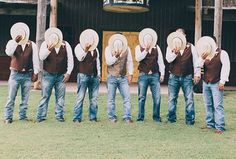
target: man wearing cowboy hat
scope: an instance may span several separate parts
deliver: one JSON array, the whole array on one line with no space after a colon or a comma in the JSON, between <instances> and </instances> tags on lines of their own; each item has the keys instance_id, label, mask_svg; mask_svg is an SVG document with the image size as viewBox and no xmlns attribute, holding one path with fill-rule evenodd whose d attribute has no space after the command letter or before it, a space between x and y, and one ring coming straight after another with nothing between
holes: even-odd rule
<instances>
[{"instance_id":1,"label":"man wearing cowboy hat","mask_svg":"<svg viewBox=\"0 0 236 159\"><path fill-rule=\"evenodd\" d=\"M138 70L139 70L138 85L139 107L139 111L137 121L143 121L145 116L145 106L146 96L148 87L149 85L152 93L153 101L153 120L157 122L161 122L160 111L160 104L161 100L160 91L160 82L163 82L164 78L165 70L165 65L164 65L162 53L160 48L157 44L156 46L157 39L157 35L156 33L153 29L147 28L141 31L139 35L139 41L140 45L137 46L135 50L136 59L139 63Z\"/></svg>"},{"instance_id":2,"label":"man wearing cowboy hat","mask_svg":"<svg viewBox=\"0 0 236 159\"><path fill-rule=\"evenodd\" d=\"M80 36L80 44L78 44L75 48L75 54L79 62L77 71L78 71L77 79L78 87L76 102L75 106L74 107L74 114L73 121L76 122L80 123L82 119L83 105L84 98L86 93L87 88L88 90L90 104L89 107L89 117L90 121L97 122L97 112L98 108L97 104L97 100L99 88L101 71L100 70L100 65L99 52L97 48L97 47L99 40L98 34L93 30L92 29L88 29L84 31L83 31Z\"/></svg>"},{"instance_id":3,"label":"man wearing cowboy hat","mask_svg":"<svg viewBox=\"0 0 236 159\"><path fill-rule=\"evenodd\" d=\"M48 104L53 88L55 89L55 100L56 105L55 108L55 116L56 120L60 122L64 122L64 110L66 83L69 79L74 66L73 56L71 47L67 41L63 41L63 36L61 31L57 28L52 27L48 29L45 33L45 40L42 44L39 53L39 58L43 61L43 65L42 88L42 96L38 108L37 118L38 122L42 122L42 121L46 120L47 112L48 108Z\"/></svg>"},{"instance_id":4,"label":"man wearing cowboy hat","mask_svg":"<svg viewBox=\"0 0 236 159\"><path fill-rule=\"evenodd\" d=\"M27 120L27 116L26 113L28 105L29 93L30 93L31 79L34 83L37 79L38 73L40 68L39 65L38 49L35 43L29 40L30 31L28 27L25 23L20 22L13 25L11 29L11 35L12 39L7 43L6 50L6 54L11 57L10 68L11 72L8 83L9 91L8 100L5 107L5 123L7 124L12 123L13 119L13 111L15 99L17 95L18 88L21 87L21 102L19 112L19 116L20 120Z\"/></svg>"},{"instance_id":5,"label":"man wearing cowboy hat","mask_svg":"<svg viewBox=\"0 0 236 159\"><path fill-rule=\"evenodd\" d=\"M195 122L195 112L193 94L193 82L198 83L200 79L200 69L198 66L198 56L195 47L191 44L186 42L186 37L185 39L186 34L184 29L177 29L176 32L171 33L168 37L167 40L168 45L166 55L166 60L170 63L169 70L170 74L168 84L168 92L169 96L168 101L168 113L167 118L170 123L176 122L176 112L177 100L180 88L182 87L183 93L185 100L185 121L187 125L193 125Z\"/></svg>"},{"instance_id":6,"label":"man wearing cowboy hat","mask_svg":"<svg viewBox=\"0 0 236 159\"><path fill-rule=\"evenodd\" d=\"M197 49L201 59L204 72L203 75L203 92L206 110L206 128L211 129L216 129L214 133L221 134L226 130L225 129L224 109L223 102L224 87L225 83L229 81L230 67L230 62L229 57L226 51L221 49L217 47L215 40L210 37L206 36L201 38L200 38L196 46Z\"/></svg>"},{"instance_id":7,"label":"man wearing cowboy hat","mask_svg":"<svg viewBox=\"0 0 236 159\"><path fill-rule=\"evenodd\" d=\"M105 50L105 56L107 67L108 75L107 79L108 97L108 115L109 121L115 123L117 120L117 118L115 110L115 101L116 91L118 87L123 100L123 110L124 114L123 116L123 120L128 123L132 123L131 114L131 103L130 98L129 85L132 81L133 69L133 63L131 51L127 44L127 40L125 36L121 34L115 34L111 36L109 40L108 45ZM128 76L125 75L128 70Z\"/></svg>"}]
</instances>

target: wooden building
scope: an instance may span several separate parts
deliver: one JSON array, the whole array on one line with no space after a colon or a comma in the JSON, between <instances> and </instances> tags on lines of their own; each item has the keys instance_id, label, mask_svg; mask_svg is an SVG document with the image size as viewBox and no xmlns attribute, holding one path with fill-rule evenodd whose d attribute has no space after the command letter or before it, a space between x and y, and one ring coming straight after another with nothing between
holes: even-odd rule
<instances>
[{"instance_id":1,"label":"wooden building","mask_svg":"<svg viewBox=\"0 0 236 159\"><path fill-rule=\"evenodd\" d=\"M195 16L194 11L195 0L150 0L150 11L143 13L114 13L103 11L103 0L58 0L58 26L63 32L65 38L71 45L74 48L79 41L79 36L82 31L88 28L92 28L98 32L100 38L100 42L98 46L103 67L103 80L105 80L106 69L104 59L104 48L111 33L118 32L123 32L129 39L129 44L132 48L138 43L137 38L138 32L147 27L150 27L157 31L158 35L158 43L165 57L166 45L166 39L169 33L180 27L187 29L187 39L192 43L194 43ZM28 24L31 29L30 39L35 40L36 20L36 4L32 2L16 4L8 3L4 3L0 1L0 70L0 80L4 80L8 79L9 73L9 58L4 54L5 45L10 38L9 29L15 22L22 21ZM222 37L222 48L228 52L230 57L232 70L231 69L230 81L227 85L236 85L236 73L235 69L236 63L236 46L234 43L234 38L236 35L235 27L236 29L236 9L232 6L236 6L235 1L229 0L225 0L224 11ZM214 0L203 0L202 16L202 35L213 35L214 5ZM71 82L76 80L76 64L71 78ZM166 71L166 78L168 78L168 71ZM135 77L137 77L137 72L136 70ZM19 6L23 8L21 11ZM18 11L14 9L18 7ZM76 59L74 63L78 63ZM136 62L134 66L138 66Z\"/></svg>"}]
</instances>

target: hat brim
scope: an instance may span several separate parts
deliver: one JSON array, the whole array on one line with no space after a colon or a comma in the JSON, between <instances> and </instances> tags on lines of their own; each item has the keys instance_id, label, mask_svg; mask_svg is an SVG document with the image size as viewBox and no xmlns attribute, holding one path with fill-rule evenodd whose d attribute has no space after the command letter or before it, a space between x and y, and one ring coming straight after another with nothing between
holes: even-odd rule
<instances>
[{"instance_id":1,"label":"hat brim","mask_svg":"<svg viewBox=\"0 0 236 159\"><path fill-rule=\"evenodd\" d=\"M62 44L63 39L63 35L60 29L54 27L50 27L52 28L47 29L44 36L45 38L46 44L49 45L50 45L50 37L49 39L50 35L55 34L58 36L59 40L52 43L55 45L55 48L59 48Z\"/></svg>"},{"instance_id":2,"label":"hat brim","mask_svg":"<svg viewBox=\"0 0 236 159\"><path fill-rule=\"evenodd\" d=\"M216 52L217 46L213 38L212 38L208 36L203 36L205 37L201 37L198 41L197 40L196 47L199 57L201 57L203 53L205 53L204 47L202 47L206 45L206 44L210 45L211 49L211 50L208 54L207 59L208 59L214 56Z\"/></svg>"},{"instance_id":3,"label":"hat brim","mask_svg":"<svg viewBox=\"0 0 236 159\"><path fill-rule=\"evenodd\" d=\"M169 34L167 38L167 43L168 47L172 50L175 49L175 44L173 42L174 39L177 38L181 40L182 44L180 48L180 50L184 50L186 47L186 43L187 45L186 37L181 33L177 32L173 32Z\"/></svg>"},{"instance_id":4,"label":"hat brim","mask_svg":"<svg viewBox=\"0 0 236 159\"><path fill-rule=\"evenodd\" d=\"M85 49L87 41L85 40L86 38L87 37L92 35L94 40L93 44L91 46L88 51L92 51L96 49L98 45L99 41L99 37L96 31L92 29L87 29L83 31L80 36L80 43L82 48Z\"/></svg>"},{"instance_id":5,"label":"hat brim","mask_svg":"<svg viewBox=\"0 0 236 159\"><path fill-rule=\"evenodd\" d=\"M150 28L146 28L142 30L139 34L139 41L140 45L142 48L146 48L144 40L144 37L147 35L151 35L153 39L151 44L150 45L151 48L154 48L156 45L158 38L157 33L152 29Z\"/></svg>"},{"instance_id":6,"label":"hat brim","mask_svg":"<svg viewBox=\"0 0 236 159\"><path fill-rule=\"evenodd\" d=\"M23 45L27 43L29 39L30 33L29 27L24 23L23 22L20 22L16 23L11 27L10 32L12 38L14 41L19 34L19 31L22 30L24 30L25 34L23 35L22 40L17 44Z\"/></svg>"},{"instance_id":7,"label":"hat brim","mask_svg":"<svg viewBox=\"0 0 236 159\"><path fill-rule=\"evenodd\" d=\"M125 36L121 34L115 34L113 35L109 38L108 45L112 52L113 51L115 50L114 46L114 42L118 40L120 40L122 43L123 44L121 49L123 53L124 52L127 50L128 46L128 42Z\"/></svg>"}]
</instances>

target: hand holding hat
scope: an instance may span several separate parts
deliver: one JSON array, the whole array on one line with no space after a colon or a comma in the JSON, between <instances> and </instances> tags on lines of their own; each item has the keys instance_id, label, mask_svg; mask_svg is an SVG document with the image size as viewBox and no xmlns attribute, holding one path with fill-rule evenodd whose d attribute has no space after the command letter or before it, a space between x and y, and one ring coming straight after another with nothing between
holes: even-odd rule
<instances>
[{"instance_id":1,"label":"hand holding hat","mask_svg":"<svg viewBox=\"0 0 236 159\"><path fill-rule=\"evenodd\" d=\"M172 51L173 53L178 54L180 51L185 49L186 47L186 42L187 44L186 38L182 33L178 32L173 32L169 34L167 38L167 42L168 46Z\"/></svg>"},{"instance_id":2,"label":"hand holding hat","mask_svg":"<svg viewBox=\"0 0 236 159\"><path fill-rule=\"evenodd\" d=\"M15 40L18 44L22 39L23 38L22 35L18 35L15 39Z\"/></svg>"},{"instance_id":3,"label":"hand holding hat","mask_svg":"<svg viewBox=\"0 0 236 159\"><path fill-rule=\"evenodd\" d=\"M84 52L92 51L96 49L99 42L99 37L96 31L92 29L87 29L83 31L80 36L80 43L81 47L86 51Z\"/></svg>"},{"instance_id":4,"label":"hand holding hat","mask_svg":"<svg viewBox=\"0 0 236 159\"><path fill-rule=\"evenodd\" d=\"M147 51L151 50L150 49L155 47L157 42L158 37L156 32L152 29L150 28L146 28L142 30L139 34L139 40L140 46L146 50Z\"/></svg>"},{"instance_id":5,"label":"hand holding hat","mask_svg":"<svg viewBox=\"0 0 236 159\"><path fill-rule=\"evenodd\" d=\"M196 48L198 52L199 56L200 57L204 60L207 59L211 60L214 57L216 50L217 47L215 42L213 38L212 40L212 38L208 36L203 36L205 37L202 37L197 41Z\"/></svg>"},{"instance_id":6,"label":"hand holding hat","mask_svg":"<svg viewBox=\"0 0 236 159\"><path fill-rule=\"evenodd\" d=\"M118 58L123 53L127 50L128 46L128 44L127 40L125 36L121 34L115 34L113 35L109 38L108 45L112 53L112 55L117 57Z\"/></svg>"},{"instance_id":7,"label":"hand holding hat","mask_svg":"<svg viewBox=\"0 0 236 159\"><path fill-rule=\"evenodd\" d=\"M24 45L28 42L30 33L29 27L24 23L23 22L19 22L17 23L16 23L11 27L10 32L12 39L13 39L20 45Z\"/></svg>"},{"instance_id":8,"label":"hand holding hat","mask_svg":"<svg viewBox=\"0 0 236 159\"><path fill-rule=\"evenodd\" d=\"M51 51L55 48L60 48L62 44L63 38L63 36L61 30L57 28L53 27L52 27L48 29L47 29L44 36L45 36L45 40L49 51Z\"/></svg>"}]
</instances>

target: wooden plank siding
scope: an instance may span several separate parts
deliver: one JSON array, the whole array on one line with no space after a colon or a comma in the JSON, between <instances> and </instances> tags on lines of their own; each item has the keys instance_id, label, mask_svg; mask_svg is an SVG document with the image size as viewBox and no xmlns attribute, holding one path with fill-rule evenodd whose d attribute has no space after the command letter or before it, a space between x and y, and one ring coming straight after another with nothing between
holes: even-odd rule
<instances>
[{"instance_id":1,"label":"wooden plank siding","mask_svg":"<svg viewBox=\"0 0 236 159\"><path fill-rule=\"evenodd\" d=\"M194 3L194 1L178 0L179 1L167 0L150 0L150 11L145 13L130 14L126 14L112 13L103 11L103 4L102 0L59 0L59 11L58 26L64 30L70 30L73 34L68 38L74 48L79 41L79 36L84 29L90 28L95 29L98 33L100 38L100 42L98 46L100 52L101 62L104 54L102 51L103 31L112 31L133 32L137 32L141 31L144 27L150 27L157 31L159 39L158 44L161 48L164 55L165 55L166 45L166 39L169 33L174 30L178 27L186 28L189 34L188 38L192 43L194 39L194 13L188 11L187 6ZM76 79L76 67L73 72L73 79ZM63 29L65 27L68 29Z\"/></svg>"},{"instance_id":2,"label":"wooden plank siding","mask_svg":"<svg viewBox=\"0 0 236 159\"><path fill-rule=\"evenodd\" d=\"M194 6L194 0L150 0L150 11L145 13L129 14L125 14L111 13L103 11L103 0L59 0L58 19L58 26L63 32L65 38L71 45L73 49L79 41L79 36L83 30L90 28L94 29L98 32L100 40L98 47L100 53L101 61L104 54L102 51L103 31L139 32L146 27L150 27L157 31L158 35L158 45L160 46L164 56L165 56L166 46L166 39L169 33L180 27L187 29L188 39L192 44L194 41L194 13L187 6ZM9 28L17 21L24 21L32 28L32 34L35 30L36 17L14 16L6 16L0 15L0 23L1 27L0 32L1 37L0 40L0 54L3 55L6 43L9 38ZM223 22L222 47L223 48L228 51L232 63L231 64L232 67L236 65L236 46L234 43L234 39L236 32L233 30L236 26L236 22ZM213 29L213 25L212 21L204 21L202 31L204 35L212 35ZM234 69L232 68L229 86L230 85L236 85L236 75ZM76 81L76 69L78 61L75 58L75 68L73 72L71 81ZM166 78L165 82L167 82L168 76L168 68L166 68ZM4 58L0 57L0 65L5 60ZM0 67L0 72L6 72L6 70ZM0 73L0 79L3 79ZM31 38L35 40L35 37Z\"/></svg>"}]
</instances>

